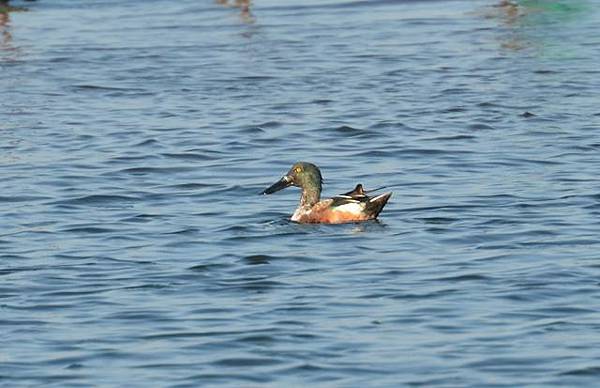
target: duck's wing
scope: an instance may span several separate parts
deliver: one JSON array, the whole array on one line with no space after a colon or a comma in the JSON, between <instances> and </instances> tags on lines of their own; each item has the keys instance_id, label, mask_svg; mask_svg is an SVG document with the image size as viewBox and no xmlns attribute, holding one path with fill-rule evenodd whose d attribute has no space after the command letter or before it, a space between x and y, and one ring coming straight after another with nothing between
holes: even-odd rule
<instances>
[{"instance_id":1,"label":"duck's wing","mask_svg":"<svg viewBox=\"0 0 600 388\"><path fill-rule=\"evenodd\" d=\"M355 188L351 191L343 194L341 194L341 196L358 197L365 197L366 195L364 190L362 184L357 184Z\"/></svg>"},{"instance_id":2,"label":"duck's wing","mask_svg":"<svg viewBox=\"0 0 600 388\"><path fill-rule=\"evenodd\" d=\"M366 194L363 188L362 184L357 184L353 190L346 193L337 195L332 199L336 199L341 202L363 202L369 198Z\"/></svg>"},{"instance_id":3,"label":"duck's wing","mask_svg":"<svg viewBox=\"0 0 600 388\"><path fill-rule=\"evenodd\" d=\"M368 202L369 198L366 194L361 184L357 184L355 188L351 191L343 194L336 195L335 197L331 198L333 202L329 205L333 208L336 208L342 206L355 204L356 205L360 205L362 208Z\"/></svg>"},{"instance_id":4,"label":"duck's wing","mask_svg":"<svg viewBox=\"0 0 600 388\"><path fill-rule=\"evenodd\" d=\"M390 192L371 197L366 194L361 184L358 184L352 191L333 197L330 206L332 210L347 211L355 213L361 213L365 215L369 218L375 218L381 211L387 202L392 193Z\"/></svg>"}]
</instances>

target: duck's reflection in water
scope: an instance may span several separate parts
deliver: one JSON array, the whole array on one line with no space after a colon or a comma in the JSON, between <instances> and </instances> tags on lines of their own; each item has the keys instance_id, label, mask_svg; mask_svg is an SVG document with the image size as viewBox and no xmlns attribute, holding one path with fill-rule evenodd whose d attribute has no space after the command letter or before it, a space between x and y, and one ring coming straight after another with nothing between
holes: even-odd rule
<instances>
[{"instance_id":1,"label":"duck's reflection in water","mask_svg":"<svg viewBox=\"0 0 600 388\"><path fill-rule=\"evenodd\" d=\"M246 23L254 23L255 19L251 12L251 0L235 0L231 1L227 0L216 0L217 3L223 5L223 6L239 8L240 10L240 19Z\"/></svg>"},{"instance_id":2,"label":"duck's reflection in water","mask_svg":"<svg viewBox=\"0 0 600 388\"><path fill-rule=\"evenodd\" d=\"M520 10L518 5L516 2L509 0L502 0L497 6L501 12L505 22L508 24L511 24L516 22L519 16Z\"/></svg>"},{"instance_id":3,"label":"duck's reflection in water","mask_svg":"<svg viewBox=\"0 0 600 388\"><path fill-rule=\"evenodd\" d=\"M522 8L516 1L510 0L503 0L495 6L498 11L496 16L500 19L503 25L510 28L510 33L502 39L501 46L503 49L514 50L518 51L527 48L529 44L528 40L519 32L519 24L520 20L527 11Z\"/></svg>"}]
</instances>

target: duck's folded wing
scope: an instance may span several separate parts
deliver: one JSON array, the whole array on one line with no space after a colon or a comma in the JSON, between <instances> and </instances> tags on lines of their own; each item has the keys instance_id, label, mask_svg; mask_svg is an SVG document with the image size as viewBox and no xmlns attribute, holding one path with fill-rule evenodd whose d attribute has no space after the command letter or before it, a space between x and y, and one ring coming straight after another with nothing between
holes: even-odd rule
<instances>
[{"instance_id":1,"label":"duck's folded wing","mask_svg":"<svg viewBox=\"0 0 600 388\"><path fill-rule=\"evenodd\" d=\"M365 191L364 190L362 184L357 184L355 188L352 191L339 195L339 197L350 197L356 199L366 197Z\"/></svg>"},{"instance_id":2,"label":"duck's folded wing","mask_svg":"<svg viewBox=\"0 0 600 388\"><path fill-rule=\"evenodd\" d=\"M331 205L332 208L339 207L347 205L356 204L363 205L369 201L369 197L365 193L362 185L358 184L355 189L349 192L342 194L336 196L332 198L333 202Z\"/></svg>"}]
</instances>

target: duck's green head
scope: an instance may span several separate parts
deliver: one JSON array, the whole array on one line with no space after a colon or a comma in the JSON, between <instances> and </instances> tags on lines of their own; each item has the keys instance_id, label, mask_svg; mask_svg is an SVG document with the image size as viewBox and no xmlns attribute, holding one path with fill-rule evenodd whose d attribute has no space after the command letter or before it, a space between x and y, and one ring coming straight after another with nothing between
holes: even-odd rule
<instances>
[{"instance_id":1,"label":"duck's green head","mask_svg":"<svg viewBox=\"0 0 600 388\"><path fill-rule=\"evenodd\" d=\"M320 171L316 165L306 162L299 162L294 164L287 174L283 176L280 180L264 190L263 194L271 194L290 186L300 187L306 190L321 192L322 182L322 177Z\"/></svg>"}]
</instances>

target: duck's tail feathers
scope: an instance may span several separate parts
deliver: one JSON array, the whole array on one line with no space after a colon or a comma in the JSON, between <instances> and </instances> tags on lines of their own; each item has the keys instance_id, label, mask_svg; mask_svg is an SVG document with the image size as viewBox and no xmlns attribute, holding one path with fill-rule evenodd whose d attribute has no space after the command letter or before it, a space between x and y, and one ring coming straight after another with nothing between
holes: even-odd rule
<instances>
[{"instance_id":1,"label":"duck's tail feathers","mask_svg":"<svg viewBox=\"0 0 600 388\"><path fill-rule=\"evenodd\" d=\"M392 192L388 192L383 194L370 198L365 206L365 210L372 218L376 218L382 210L388 201L392 194Z\"/></svg>"}]
</instances>

